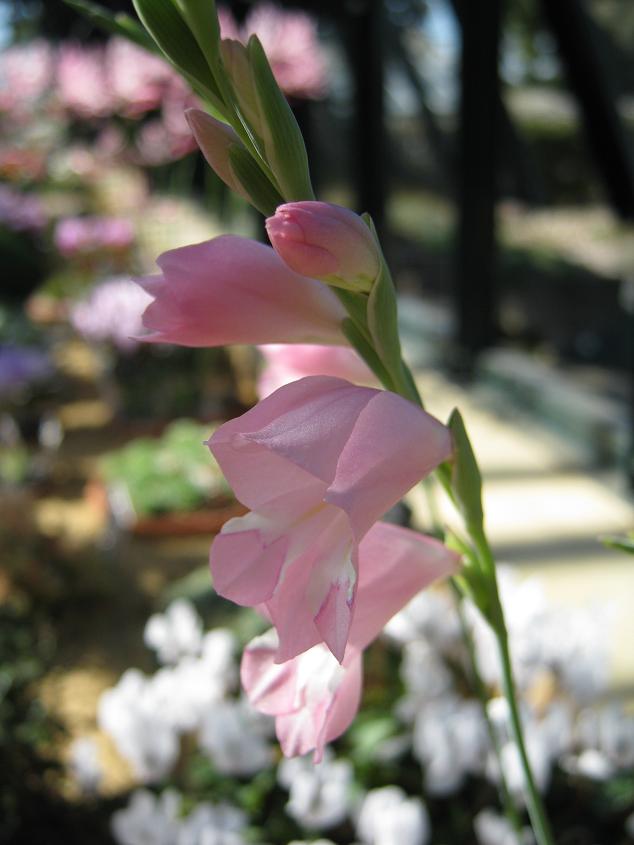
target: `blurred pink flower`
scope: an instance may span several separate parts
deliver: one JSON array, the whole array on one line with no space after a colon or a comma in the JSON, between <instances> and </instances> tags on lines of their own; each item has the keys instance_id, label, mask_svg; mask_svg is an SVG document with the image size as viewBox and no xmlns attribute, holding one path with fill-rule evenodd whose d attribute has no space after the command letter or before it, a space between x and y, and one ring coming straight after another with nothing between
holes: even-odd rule
<instances>
[{"instance_id":1,"label":"blurred pink flower","mask_svg":"<svg viewBox=\"0 0 634 845\"><path fill-rule=\"evenodd\" d=\"M26 112L32 109L35 103L46 94L50 87L53 64L53 55L51 47L46 41L38 39L27 43L13 45L3 50L0 56L0 111L15 112Z\"/></svg>"},{"instance_id":2,"label":"blurred pink flower","mask_svg":"<svg viewBox=\"0 0 634 845\"><path fill-rule=\"evenodd\" d=\"M285 756L303 755L314 749L314 763L322 759L325 744L337 738L351 723L358 709L361 695L363 650L378 636L385 625L412 597L435 580L449 576L458 566L458 556L439 542L409 530L384 523L376 523L359 544L359 578L355 608L350 629L349 639L341 666L322 643L282 664L275 662L280 642L274 629L252 641L244 651L241 667L242 684L252 705L261 712L276 717L276 731Z\"/></svg>"},{"instance_id":3,"label":"blurred pink flower","mask_svg":"<svg viewBox=\"0 0 634 845\"><path fill-rule=\"evenodd\" d=\"M318 39L316 22L312 17L302 12L285 10L272 3L261 3L253 8L241 28L227 9L219 7L221 35L222 39L234 39L246 44L252 34L256 34L262 43L276 79L282 90L288 97L300 99L316 99L324 96L327 85L326 60Z\"/></svg>"},{"instance_id":4,"label":"blurred pink flower","mask_svg":"<svg viewBox=\"0 0 634 845\"><path fill-rule=\"evenodd\" d=\"M64 257L91 254L98 252L113 253L123 252L129 249L134 241L134 229L131 222L125 218L107 217L74 217L62 219L57 225L54 234L54 244Z\"/></svg>"},{"instance_id":5,"label":"blurred pink flower","mask_svg":"<svg viewBox=\"0 0 634 845\"><path fill-rule=\"evenodd\" d=\"M367 292L378 275L380 267L379 251L374 237L368 227L358 215L346 208L324 202L312 201L285 203L278 207L274 215L266 219L266 229L274 249L287 264L297 272L347 288Z\"/></svg>"},{"instance_id":6,"label":"blurred pink flower","mask_svg":"<svg viewBox=\"0 0 634 845\"><path fill-rule=\"evenodd\" d=\"M69 42L61 45L58 52L57 63L56 94L62 106L70 112L81 118L99 118L111 114L116 104L105 70L103 49L96 47L85 47L76 43Z\"/></svg>"},{"instance_id":7,"label":"blurred pink flower","mask_svg":"<svg viewBox=\"0 0 634 845\"><path fill-rule=\"evenodd\" d=\"M119 38L112 38L105 47L104 68L116 108L128 117L137 117L160 106L165 92L177 75L165 61L129 41Z\"/></svg>"},{"instance_id":8,"label":"blurred pink flower","mask_svg":"<svg viewBox=\"0 0 634 845\"><path fill-rule=\"evenodd\" d=\"M142 330L142 315L149 302L150 298L141 288L129 279L124 277L110 279L95 285L85 298L74 306L70 315L70 322L79 333L88 340L101 342L110 341L116 347L125 352L130 352L137 348L139 342L135 338Z\"/></svg>"},{"instance_id":9,"label":"blurred pink flower","mask_svg":"<svg viewBox=\"0 0 634 845\"><path fill-rule=\"evenodd\" d=\"M317 27L314 19L303 12L283 10L272 3L263 3L254 7L248 16L243 29L242 40L246 43L252 34L256 34L262 43L276 79L282 90L288 97L300 99L316 99L324 95L326 88L326 61L317 36Z\"/></svg>"},{"instance_id":10,"label":"blurred pink flower","mask_svg":"<svg viewBox=\"0 0 634 845\"><path fill-rule=\"evenodd\" d=\"M354 608L358 567L358 545L375 521L452 452L449 429L418 407L391 392L355 386L338 378L311 376L284 386L243 415L222 425L207 443L239 500L253 512L227 522L212 544L210 559L215 588L220 595L246 606L264 605L280 636L276 660L285 661L323 641L339 661L343 659Z\"/></svg>"},{"instance_id":11,"label":"blurred pink flower","mask_svg":"<svg viewBox=\"0 0 634 845\"><path fill-rule=\"evenodd\" d=\"M300 276L288 268L270 247L234 235L225 235L206 242L172 250L162 254L157 261L162 274L136 280L154 299L144 314L143 325L149 332L143 340L191 346L215 346L240 343L252 344L277 342L294 343L310 342L339 343L344 341L339 327L346 314L334 294L320 282Z\"/></svg>"},{"instance_id":12,"label":"blurred pink flower","mask_svg":"<svg viewBox=\"0 0 634 845\"><path fill-rule=\"evenodd\" d=\"M322 375L339 377L355 383L366 384L373 384L376 380L372 372L352 348L343 346L328 346L309 344L270 344L260 346L259 350L263 357L265 363L258 380L258 395L263 398L284 385L303 377L313 375Z\"/></svg>"}]
</instances>

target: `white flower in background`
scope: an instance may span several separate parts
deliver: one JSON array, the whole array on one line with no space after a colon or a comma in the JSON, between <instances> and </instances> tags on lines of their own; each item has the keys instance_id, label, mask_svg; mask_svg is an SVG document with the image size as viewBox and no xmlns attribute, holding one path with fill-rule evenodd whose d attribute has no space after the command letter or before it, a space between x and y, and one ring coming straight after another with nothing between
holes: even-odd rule
<instances>
[{"instance_id":1,"label":"white flower in background","mask_svg":"<svg viewBox=\"0 0 634 845\"><path fill-rule=\"evenodd\" d=\"M587 749L576 755L569 755L559 760L560 764L565 771L573 775L588 778L592 780L603 781L609 780L616 772L615 768L606 757L605 755L595 749Z\"/></svg>"},{"instance_id":2,"label":"white flower in background","mask_svg":"<svg viewBox=\"0 0 634 845\"><path fill-rule=\"evenodd\" d=\"M179 750L179 740L176 729L166 718L164 710L157 706L157 697L150 679L135 669L129 669L123 675L116 686L102 693L98 707L98 725L111 736L121 756L129 762L136 776L144 782L154 782L167 774L175 763Z\"/></svg>"},{"instance_id":3,"label":"white flower in background","mask_svg":"<svg viewBox=\"0 0 634 845\"><path fill-rule=\"evenodd\" d=\"M611 765L617 769L626 769L634 766L634 718L624 711L622 706L616 703L611 703L601 708L592 710L586 709L580 714L575 727L575 736L578 743L585 749L593 749L599 751Z\"/></svg>"},{"instance_id":4,"label":"white flower in background","mask_svg":"<svg viewBox=\"0 0 634 845\"><path fill-rule=\"evenodd\" d=\"M223 689L225 693L235 688L238 680L238 672L235 657L237 646L235 636L229 629L217 628L205 633L202 641L201 654L201 660L211 672L217 683Z\"/></svg>"},{"instance_id":5,"label":"white flower in background","mask_svg":"<svg viewBox=\"0 0 634 845\"><path fill-rule=\"evenodd\" d=\"M156 652L159 661L164 664L176 664L182 657L190 655L194 656L199 654L202 647L203 629L201 620L191 602L184 599L179 599L171 603L164 614L156 613L149 618L144 629L144 641L147 646Z\"/></svg>"},{"instance_id":6,"label":"white flower in background","mask_svg":"<svg viewBox=\"0 0 634 845\"><path fill-rule=\"evenodd\" d=\"M445 695L452 690L453 680L447 666L437 651L424 640L417 640L406 644L403 649L403 657L400 673L407 692L406 696L397 704L398 716L407 722L413 721L421 709L427 702Z\"/></svg>"},{"instance_id":7,"label":"white flower in background","mask_svg":"<svg viewBox=\"0 0 634 845\"><path fill-rule=\"evenodd\" d=\"M283 760L278 767L278 781L281 786L289 790L289 800L286 806L287 813L301 825L310 829L327 829L340 823L347 817L351 806L350 789L353 778L352 766L346 760L332 760L332 756L327 751L321 763L313 764L311 755Z\"/></svg>"},{"instance_id":8,"label":"white flower in background","mask_svg":"<svg viewBox=\"0 0 634 845\"><path fill-rule=\"evenodd\" d=\"M103 772L99 758L97 744L92 738L82 737L72 743L69 753L69 767L73 778L84 794L93 794L97 792L103 777Z\"/></svg>"},{"instance_id":9,"label":"white flower in background","mask_svg":"<svg viewBox=\"0 0 634 845\"><path fill-rule=\"evenodd\" d=\"M199 732L199 745L208 754L217 770L224 775L250 776L272 764L273 752L268 739L271 719L264 720L261 715L255 712L246 699L237 701L229 700L216 702L212 704L203 718Z\"/></svg>"},{"instance_id":10,"label":"white flower in background","mask_svg":"<svg viewBox=\"0 0 634 845\"><path fill-rule=\"evenodd\" d=\"M430 702L422 708L416 718L413 740L413 752L424 768L426 789L430 794L444 796L452 793L459 789L468 773L478 774L482 771L489 744L486 727L479 703L474 700L462 700L453 695Z\"/></svg>"},{"instance_id":11,"label":"white flower in background","mask_svg":"<svg viewBox=\"0 0 634 845\"><path fill-rule=\"evenodd\" d=\"M364 799L357 819L356 830L363 843L370 845L424 845L430 841L430 823L426 808L420 799L408 797L401 789L394 785L368 792Z\"/></svg>"},{"instance_id":12,"label":"white flower in background","mask_svg":"<svg viewBox=\"0 0 634 845\"><path fill-rule=\"evenodd\" d=\"M181 803L181 796L173 790L165 790L159 797L146 790L137 790L133 794L127 807L114 813L111 820L111 831L118 845L176 845L181 827L181 823L178 819Z\"/></svg>"},{"instance_id":13,"label":"white flower in background","mask_svg":"<svg viewBox=\"0 0 634 845\"><path fill-rule=\"evenodd\" d=\"M529 829L525 829L519 834L514 830L508 820L494 811L487 808L478 813L474 820L474 828L479 845L533 845L534 840Z\"/></svg>"},{"instance_id":14,"label":"white flower in background","mask_svg":"<svg viewBox=\"0 0 634 845\"><path fill-rule=\"evenodd\" d=\"M446 593L438 589L428 589L418 594L398 613L388 622L384 630L384 635L401 645L418 640L425 640L441 651L453 646L461 637L459 620Z\"/></svg>"},{"instance_id":15,"label":"white flower in background","mask_svg":"<svg viewBox=\"0 0 634 845\"><path fill-rule=\"evenodd\" d=\"M242 835L248 822L246 815L238 809L226 803L215 805L206 802L196 806L187 818L183 820L177 841L173 845L245 845L245 840Z\"/></svg>"},{"instance_id":16,"label":"white flower in background","mask_svg":"<svg viewBox=\"0 0 634 845\"><path fill-rule=\"evenodd\" d=\"M609 630L609 608L577 609L555 607L547 600L542 585L535 579L520 580L505 567L499 567L500 594L508 626L513 665L517 683L521 690L527 690L547 670L553 672L567 690L580 701L594 697L605 689L608 663ZM493 633L474 606L466 602L467 615L472 626L480 672L487 683L499 686L501 678L498 654Z\"/></svg>"}]
</instances>

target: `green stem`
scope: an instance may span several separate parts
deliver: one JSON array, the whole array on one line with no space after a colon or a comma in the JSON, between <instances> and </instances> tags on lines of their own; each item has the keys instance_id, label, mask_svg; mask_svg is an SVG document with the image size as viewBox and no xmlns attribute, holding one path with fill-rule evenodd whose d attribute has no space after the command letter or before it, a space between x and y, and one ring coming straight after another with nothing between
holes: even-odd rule
<instances>
[{"instance_id":1,"label":"green stem","mask_svg":"<svg viewBox=\"0 0 634 845\"><path fill-rule=\"evenodd\" d=\"M488 621L496 638L501 663L503 691L509 707L510 720L513 737L520 756L521 765L524 773L527 796L527 807L532 826L538 845L554 845L554 838L546 815L541 796L535 782L525 743L512 667L508 635L504 614L500 599L495 564L486 536L482 531L474 539L483 565L490 578L491 591L490 596L492 603L488 617Z\"/></svg>"},{"instance_id":2,"label":"green stem","mask_svg":"<svg viewBox=\"0 0 634 845\"><path fill-rule=\"evenodd\" d=\"M458 616L460 621L462 637L469 659L472 677L472 684L479 700L487 728L487 730L497 763L500 779L499 787L500 791L500 799L504 812L515 831L519 834L522 830L521 820L506 781L502 760L499 738L492 723L488 709L488 695L479 670L473 639L465 616L462 591L453 577L450 581L455 600Z\"/></svg>"}]
</instances>

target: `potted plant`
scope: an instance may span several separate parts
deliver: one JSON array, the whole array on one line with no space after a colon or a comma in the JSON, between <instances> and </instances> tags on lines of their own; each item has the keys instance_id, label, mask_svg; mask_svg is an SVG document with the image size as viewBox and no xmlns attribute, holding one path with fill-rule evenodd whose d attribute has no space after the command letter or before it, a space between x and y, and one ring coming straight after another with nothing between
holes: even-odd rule
<instances>
[{"instance_id":1,"label":"potted plant","mask_svg":"<svg viewBox=\"0 0 634 845\"><path fill-rule=\"evenodd\" d=\"M102 459L101 472L111 512L116 524L138 535L161 536L217 532L226 520L244 512L243 508L236 502L213 457L204 447L203 442L213 433L213 426L201 424L192 420L181 419L170 424L159 438L140 437Z\"/></svg>"}]
</instances>

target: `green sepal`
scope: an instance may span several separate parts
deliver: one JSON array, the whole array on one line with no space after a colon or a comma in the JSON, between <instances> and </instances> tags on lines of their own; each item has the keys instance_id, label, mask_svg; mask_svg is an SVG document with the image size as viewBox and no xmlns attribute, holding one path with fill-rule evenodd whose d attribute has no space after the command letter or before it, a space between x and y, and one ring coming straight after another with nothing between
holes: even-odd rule
<instances>
[{"instance_id":1,"label":"green sepal","mask_svg":"<svg viewBox=\"0 0 634 845\"><path fill-rule=\"evenodd\" d=\"M134 6L141 21L162 52L193 86L197 90L207 96L216 108L223 110L223 101L213 76L204 56L195 38L172 0L133 0Z\"/></svg>"},{"instance_id":2,"label":"green sepal","mask_svg":"<svg viewBox=\"0 0 634 845\"><path fill-rule=\"evenodd\" d=\"M231 167L236 177L250 198L254 207L267 217L273 215L277 206L283 203L283 199L267 177L260 168L255 160L245 148L234 145L229 149L229 159Z\"/></svg>"},{"instance_id":3,"label":"green sepal","mask_svg":"<svg viewBox=\"0 0 634 845\"><path fill-rule=\"evenodd\" d=\"M376 349L382 361L386 368L399 383L404 379L401 358L401 350L397 319L397 309L396 294L391 275L381 249L377 234L371 217L367 214L363 214L362 218L372 233L376 243L380 258L380 267L379 272L370 292L367 305L367 317L368 327Z\"/></svg>"},{"instance_id":4,"label":"green sepal","mask_svg":"<svg viewBox=\"0 0 634 845\"><path fill-rule=\"evenodd\" d=\"M451 480L456 502L464 516L469 533L474 537L479 537L483 533L482 480L479 468L459 410L455 408L450 415L448 426L452 434L454 446L454 456Z\"/></svg>"},{"instance_id":5,"label":"green sepal","mask_svg":"<svg viewBox=\"0 0 634 845\"><path fill-rule=\"evenodd\" d=\"M462 557L463 566L459 572L452 576L452 580L461 594L472 601L487 619L490 614L490 593L488 585L478 561L477 555L471 546L452 531L447 531L444 540L445 545L451 550L459 553Z\"/></svg>"},{"instance_id":6,"label":"green sepal","mask_svg":"<svg viewBox=\"0 0 634 845\"><path fill-rule=\"evenodd\" d=\"M349 291L342 288L333 288L334 292L359 330L367 337L369 342L371 339L368 332L367 323L367 296Z\"/></svg>"},{"instance_id":7,"label":"green sepal","mask_svg":"<svg viewBox=\"0 0 634 845\"><path fill-rule=\"evenodd\" d=\"M123 37L151 52L162 54L153 40L142 27L131 17L123 12L114 14L107 8L87 0L64 0L65 3L106 31Z\"/></svg>"},{"instance_id":8,"label":"green sepal","mask_svg":"<svg viewBox=\"0 0 634 845\"><path fill-rule=\"evenodd\" d=\"M376 376L378 380L389 388L391 385L390 377L372 346L365 337L351 317L347 317L342 321L341 326L342 332L350 344L357 352Z\"/></svg>"},{"instance_id":9,"label":"green sepal","mask_svg":"<svg viewBox=\"0 0 634 845\"><path fill-rule=\"evenodd\" d=\"M253 128L263 140L265 157L279 185L284 200L289 201L305 200L314 198L310 177L307 153L301 132L291 109L276 81L263 48L258 38L254 35L249 39L247 50L252 69L261 119L261 125Z\"/></svg>"}]
</instances>

